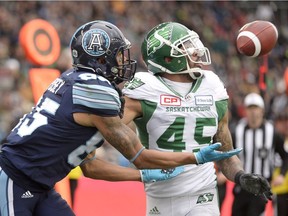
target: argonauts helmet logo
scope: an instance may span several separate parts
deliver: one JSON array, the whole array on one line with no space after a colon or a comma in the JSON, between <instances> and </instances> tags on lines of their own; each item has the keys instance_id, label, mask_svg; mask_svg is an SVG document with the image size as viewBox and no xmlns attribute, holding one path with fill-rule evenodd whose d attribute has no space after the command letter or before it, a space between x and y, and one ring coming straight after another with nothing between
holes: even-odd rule
<instances>
[{"instance_id":1,"label":"argonauts helmet logo","mask_svg":"<svg viewBox=\"0 0 288 216\"><path fill-rule=\"evenodd\" d=\"M110 44L110 38L108 34L104 31L100 29L91 29L85 33L82 39L82 46L84 51L88 54L92 56L100 56L102 55L109 50Z\"/></svg>"}]
</instances>

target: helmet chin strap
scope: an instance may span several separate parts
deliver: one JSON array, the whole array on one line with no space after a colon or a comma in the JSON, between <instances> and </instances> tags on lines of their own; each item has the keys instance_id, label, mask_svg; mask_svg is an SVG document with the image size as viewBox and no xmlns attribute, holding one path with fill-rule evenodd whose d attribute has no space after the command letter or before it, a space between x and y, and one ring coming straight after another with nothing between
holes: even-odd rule
<instances>
[{"instance_id":1,"label":"helmet chin strap","mask_svg":"<svg viewBox=\"0 0 288 216\"><path fill-rule=\"evenodd\" d=\"M203 73L198 71L198 72L191 72L188 74L192 77L191 78L195 80L198 79L203 76ZM199 75L195 76L196 73L197 73Z\"/></svg>"},{"instance_id":2,"label":"helmet chin strap","mask_svg":"<svg viewBox=\"0 0 288 216\"><path fill-rule=\"evenodd\" d=\"M95 74L95 69L91 68L93 67L88 67L81 64L72 64L72 66L78 68L82 68L92 70Z\"/></svg>"},{"instance_id":3,"label":"helmet chin strap","mask_svg":"<svg viewBox=\"0 0 288 216\"><path fill-rule=\"evenodd\" d=\"M198 69L194 71L191 71L193 69L197 69L195 68L190 68L192 69L188 70L192 72L189 72L189 75L194 79L198 79L202 77L203 75L203 70L202 69L198 70Z\"/></svg>"},{"instance_id":4,"label":"helmet chin strap","mask_svg":"<svg viewBox=\"0 0 288 216\"><path fill-rule=\"evenodd\" d=\"M202 77L205 70L204 70L200 68L196 67L197 68L190 68L186 70L179 72L176 73L179 74L186 74L188 73L191 77L193 79L198 79ZM173 74L177 74L175 73L170 73Z\"/></svg>"},{"instance_id":5,"label":"helmet chin strap","mask_svg":"<svg viewBox=\"0 0 288 216\"><path fill-rule=\"evenodd\" d=\"M158 68L163 72L170 74L187 74L187 73L194 79L198 79L202 77L205 70L202 69L197 67L193 68L189 68L189 69L178 72L173 72L162 66L153 62L154 61L148 60L148 64L150 64L157 68Z\"/></svg>"},{"instance_id":6,"label":"helmet chin strap","mask_svg":"<svg viewBox=\"0 0 288 216\"><path fill-rule=\"evenodd\" d=\"M150 64L155 67L159 69L163 72L165 72L171 74L175 74L175 73L160 65L150 60L148 60L148 64Z\"/></svg>"}]
</instances>

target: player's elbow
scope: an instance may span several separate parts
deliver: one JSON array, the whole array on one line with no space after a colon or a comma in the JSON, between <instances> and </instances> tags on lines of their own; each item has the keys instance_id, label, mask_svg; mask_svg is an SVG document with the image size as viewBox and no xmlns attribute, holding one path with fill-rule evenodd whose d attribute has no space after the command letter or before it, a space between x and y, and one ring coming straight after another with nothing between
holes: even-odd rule
<instances>
[{"instance_id":1,"label":"player's elbow","mask_svg":"<svg viewBox=\"0 0 288 216\"><path fill-rule=\"evenodd\" d=\"M90 173L87 168L86 166L81 166L81 168L83 175L84 176L89 178L90 177Z\"/></svg>"},{"instance_id":2,"label":"player's elbow","mask_svg":"<svg viewBox=\"0 0 288 216\"><path fill-rule=\"evenodd\" d=\"M83 176L87 177L88 178L94 178L93 173L95 172L92 172L96 169L90 164L92 163L85 163L87 164L80 165L81 171L82 169Z\"/></svg>"}]
</instances>

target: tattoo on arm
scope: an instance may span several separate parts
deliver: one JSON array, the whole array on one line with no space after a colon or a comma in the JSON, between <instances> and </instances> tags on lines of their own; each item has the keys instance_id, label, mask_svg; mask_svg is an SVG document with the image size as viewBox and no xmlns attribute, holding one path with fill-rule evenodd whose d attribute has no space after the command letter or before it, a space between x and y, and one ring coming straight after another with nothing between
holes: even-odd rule
<instances>
[{"instance_id":1,"label":"tattoo on arm","mask_svg":"<svg viewBox=\"0 0 288 216\"><path fill-rule=\"evenodd\" d=\"M123 124L119 124L119 126L111 125L111 127L108 126L108 131L109 131L106 135L106 140L122 154L128 159L131 159L135 155L137 151L135 148L136 143L138 143L137 137L136 135L130 128Z\"/></svg>"},{"instance_id":2,"label":"tattoo on arm","mask_svg":"<svg viewBox=\"0 0 288 216\"><path fill-rule=\"evenodd\" d=\"M223 118L219 123L217 132L214 137L214 142L218 142L222 143L220 150L224 151L228 151L232 149L233 149L233 143L231 134L228 125L228 111ZM229 180L234 181L235 176L238 171L243 170L243 168L241 162L238 157L239 156L231 156L233 157L224 160L218 161L217 164L221 170L222 172Z\"/></svg>"}]
</instances>

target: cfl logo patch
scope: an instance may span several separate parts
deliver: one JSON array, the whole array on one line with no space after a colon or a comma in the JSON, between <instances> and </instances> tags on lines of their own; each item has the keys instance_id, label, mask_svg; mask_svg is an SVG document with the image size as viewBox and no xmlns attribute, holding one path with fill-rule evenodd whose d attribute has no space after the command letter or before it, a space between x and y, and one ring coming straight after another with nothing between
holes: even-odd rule
<instances>
[{"instance_id":1,"label":"cfl logo patch","mask_svg":"<svg viewBox=\"0 0 288 216\"><path fill-rule=\"evenodd\" d=\"M181 106L181 102L180 98L174 96L168 95L161 95L160 98L160 104L164 106Z\"/></svg>"},{"instance_id":2,"label":"cfl logo patch","mask_svg":"<svg viewBox=\"0 0 288 216\"><path fill-rule=\"evenodd\" d=\"M196 204L203 203L211 202L213 200L214 194L210 193L205 193L207 194L203 194L198 197Z\"/></svg>"}]
</instances>

